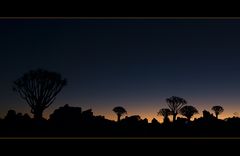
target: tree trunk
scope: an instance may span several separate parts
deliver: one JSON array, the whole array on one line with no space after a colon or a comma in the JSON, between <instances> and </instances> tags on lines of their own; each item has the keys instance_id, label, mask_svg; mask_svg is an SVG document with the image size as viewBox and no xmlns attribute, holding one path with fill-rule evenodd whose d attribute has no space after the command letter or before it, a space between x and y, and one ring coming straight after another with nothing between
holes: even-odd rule
<instances>
[{"instance_id":1,"label":"tree trunk","mask_svg":"<svg viewBox=\"0 0 240 156\"><path fill-rule=\"evenodd\" d=\"M120 122L120 119L121 115L119 113L117 116L117 122Z\"/></svg>"},{"instance_id":2,"label":"tree trunk","mask_svg":"<svg viewBox=\"0 0 240 156\"><path fill-rule=\"evenodd\" d=\"M220 114L216 113L216 117L218 120L218 115Z\"/></svg>"},{"instance_id":3,"label":"tree trunk","mask_svg":"<svg viewBox=\"0 0 240 156\"><path fill-rule=\"evenodd\" d=\"M173 122L177 121L176 120L176 118L177 114L175 112L173 115Z\"/></svg>"},{"instance_id":4,"label":"tree trunk","mask_svg":"<svg viewBox=\"0 0 240 156\"><path fill-rule=\"evenodd\" d=\"M42 118L43 114L43 110L41 109L35 109L34 112L34 119L42 119L43 117Z\"/></svg>"}]
</instances>

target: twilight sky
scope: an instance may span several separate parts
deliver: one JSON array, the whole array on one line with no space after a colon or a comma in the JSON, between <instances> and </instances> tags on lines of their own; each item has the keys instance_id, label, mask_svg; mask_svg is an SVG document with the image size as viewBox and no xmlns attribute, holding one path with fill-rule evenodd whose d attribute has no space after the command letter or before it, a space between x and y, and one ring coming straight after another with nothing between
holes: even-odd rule
<instances>
[{"instance_id":1,"label":"twilight sky","mask_svg":"<svg viewBox=\"0 0 240 156\"><path fill-rule=\"evenodd\" d=\"M234 112L240 112L240 20L194 19L104 19L14 19L0 19L0 68L1 72L0 83L0 117L4 116L9 109L14 109L18 112L31 114L29 107L12 89L12 82L31 69L41 68L61 73L68 81L68 85L64 87L51 107L44 112L45 118L55 109L67 103L72 106L78 106L84 109L92 108L95 115L103 115L111 120L117 118L111 109L116 106L122 106L126 108L129 116L138 114L143 118L148 118L151 122L152 118L162 119L156 113L161 108L167 107L165 99L173 95L185 98L189 105L193 105L199 110L200 114L193 117L201 116L203 109L210 111L213 105L222 105L226 111L219 118L232 117Z\"/></svg>"}]
</instances>

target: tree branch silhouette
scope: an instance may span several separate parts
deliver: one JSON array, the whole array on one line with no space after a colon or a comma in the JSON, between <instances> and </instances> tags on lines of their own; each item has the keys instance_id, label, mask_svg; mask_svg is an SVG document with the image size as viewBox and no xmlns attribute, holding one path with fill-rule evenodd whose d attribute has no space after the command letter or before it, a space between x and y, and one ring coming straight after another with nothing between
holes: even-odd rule
<instances>
[{"instance_id":1,"label":"tree branch silhouette","mask_svg":"<svg viewBox=\"0 0 240 156\"><path fill-rule=\"evenodd\" d=\"M43 111L47 108L53 103L56 98L56 96L62 89L66 84L66 79L63 79L59 73L49 71L41 69L36 69L38 70L32 70L26 73L21 77L15 81L14 82L13 90L19 93L20 97L25 100L31 108L31 113L34 114L34 118L37 119L41 119L42 117Z\"/></svg>"}]
</instances>

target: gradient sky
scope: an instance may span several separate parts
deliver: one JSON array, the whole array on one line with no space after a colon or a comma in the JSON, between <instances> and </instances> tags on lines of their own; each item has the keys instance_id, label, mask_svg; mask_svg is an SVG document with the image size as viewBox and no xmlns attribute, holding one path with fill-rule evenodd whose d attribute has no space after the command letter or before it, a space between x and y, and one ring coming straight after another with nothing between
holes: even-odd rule
<instances>
[{"instance_id":1,"label":"gradient sky","mask_svg":"<svg viewBox=\"0 0 240 156\"><path fill-rule=\"evenodd\" d=\"M173 95L185 98L189 105L194 105L201 113L196 117L201 116L204 109L211 111L211 106L220 105L224 107L225 111L219 118L232 117L234 112L240 112L240 20L218 19L136 19L40 19L0 19L0 68L1 72L0 83L0 117L4 116L9 109L14 109L18 112L31 114L28 105L12 89L12 83L24 73L32 69L41 68L61 73L68 80L68 84L57 97L52 106L44 112L45 118L55 109L66 104L82 107L83 110L92 108L95 115L103 115L111 120L117 118L111 109L116 106L122 106L126 108L129 116L138 114L143 118L148 118L151 122L152 118L162 119L156 113L161 108L167 107L165 99Z\"/></svg>"}]
</instances>

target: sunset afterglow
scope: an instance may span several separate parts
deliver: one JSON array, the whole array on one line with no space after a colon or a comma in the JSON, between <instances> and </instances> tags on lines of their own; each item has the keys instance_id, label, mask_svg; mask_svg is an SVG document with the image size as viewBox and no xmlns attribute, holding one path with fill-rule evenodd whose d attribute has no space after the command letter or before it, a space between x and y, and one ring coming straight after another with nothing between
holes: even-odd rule
<instances>
[{"instance_id":1,"label":"sunset afterglow","mask_svg":"<svg viewBox=\"0 0 240 156\"><path fill-rule=\"evenodd\" d=\"M224 112L219 115L220 119L231 117L240 112L239 98L240 90L240 49L239 45L240 35L240 20L219 20L155 19L143 20L139 19L133 20L116 19L106 20L83 19L29 20L8 20L0 19L0 26L1 55L0 68L2 72L0 79L1 89L0 101L1 105L0 117L4 118L8 110L13 109L19 112L31 114L29 106L17 94L12 91L13 82L24 73L32 69L41 68L59 72L67 81L67 86L63 88L52 105L44 111L44 117L48 118L54 110L66 104L77 107L82 107L83 110L92 109L95 115L101 115L108 119L116 120L116 114L111 110L116 106L123 106L127 111L127 116L140 115L142 119L147 118L149 122L154 118L162 122L162 117L156 115L160 108L168 108L166 98L173 96L178 96L187 100L188 104L197 108L199 112L192 119L201 117L203 109L213 113L212 106L219 105L224 108Z\"/></svg>"}]
</instances>

